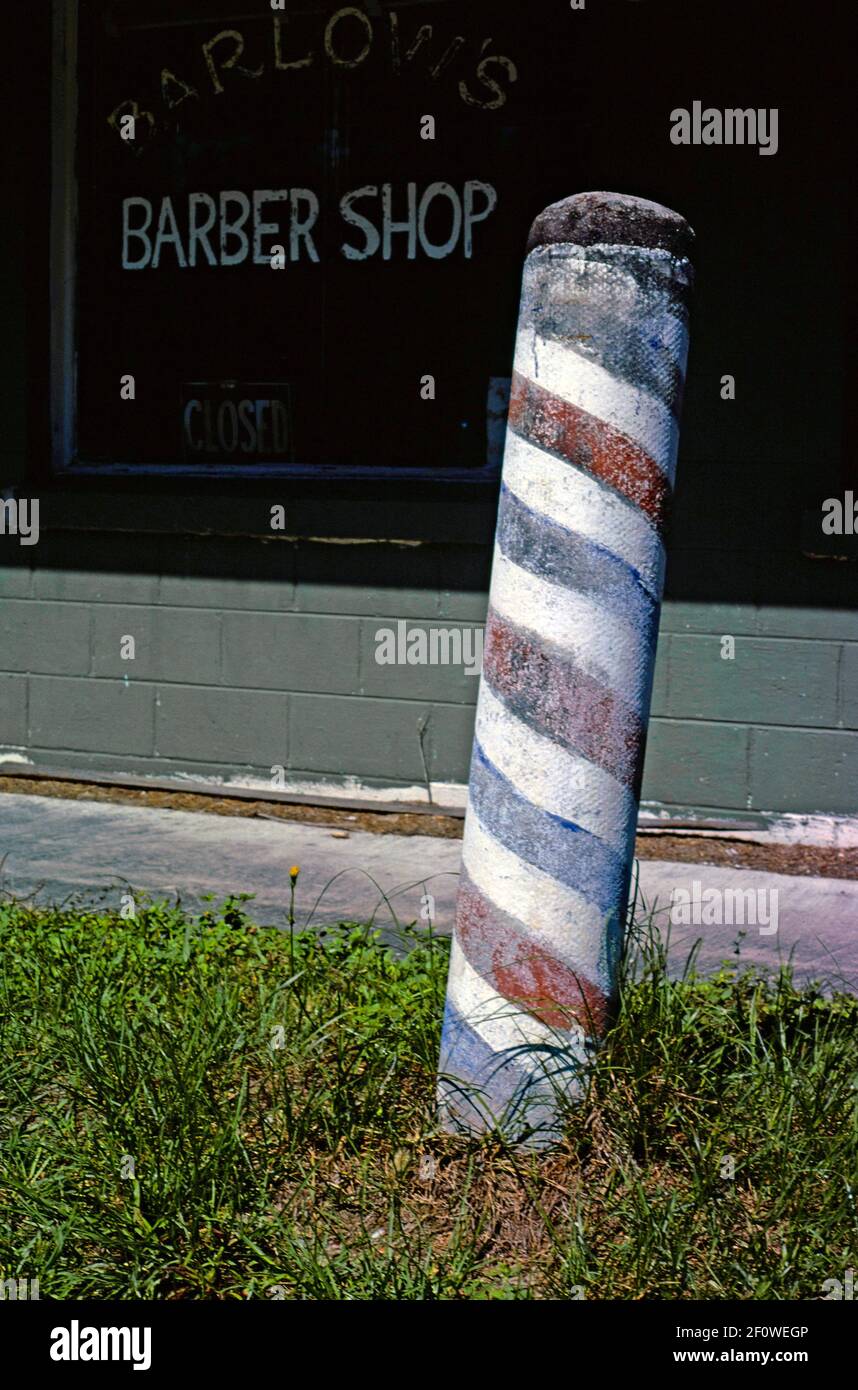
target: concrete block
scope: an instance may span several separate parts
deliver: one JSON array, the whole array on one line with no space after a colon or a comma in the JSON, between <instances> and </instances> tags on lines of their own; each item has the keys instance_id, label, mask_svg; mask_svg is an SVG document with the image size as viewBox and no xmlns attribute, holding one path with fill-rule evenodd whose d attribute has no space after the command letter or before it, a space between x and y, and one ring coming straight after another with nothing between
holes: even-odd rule
<instances>
[{"instance_id":1,"label":"concrete block","mask_svg":"<svg viewBox=\"0 0 858 1390\"><path fill-rule=\"evenodd\" d=\"M134 606L104 605L95 609L93 623L93 672L98 675L143 680L208 685L218 683L220 670L220 614L197 609L188 610ZM134 660L122 658L122 640L133 636L135 644Z\"/></svg>"},{"instance_id":2,"label":"concrete block","mask_svg":"<svg viewBox=\"0 0 858 1390\"><path fill-rule=\"evenodd\" d=\"M295 695L291 699L290 768L294 771L337 774L356 777L368 776L423 785L425 781L420 734L423 728L423 751L431 780L466 781L473 730L473 710L455 706L433 706L430 702Z\"/></svg>"},{"instance_id":3,"label":"concrete block","mask_svg":"<svg viewBox=\"0 0 858 1390\"><path fill-rule=\"evenodd\" d=\"M159 757L188 759L219 765L228 776L233 765L252 765L267 768L288 765L288 710L290 697L282 693L162 684L158 689L155 748Z\"/></svg>"},{"instance_id":4,"label":"concrete block","mask_svg":"<svg viewBox=\"0 0 858 1390\"><path fill-rule=\"evenodd\" d=\"M858 808L858 732L819 731L765 728L752 730L750 736L750 783L753 808L762 810L855 815Z\"/></svg>"},{"instance_id":5,"label":"concrete block","mask_svg":"<svg viewBox=\"0 0 858 1390\"><path fill-rule=\"evenodd\" d=\"M34 676L30 678L29 740L36 747L113 753L124 755L152 753L155 686L126 684L122 681Z\"/></svg>"},{"instance_id":6,"label":"concrete block","mask_svg":"<svg viewBox=\"0 0 858 1390\"><path fill-rule=\"evenodd\" d=\"M223 649L222 682L226 686L350 694L359 690L359 659L360 621L354 618L323 615L244 613L227 612L223 617Z\"/></svg>"},{"instance_id":7,"label":"concrete block","mask_svg":"<svg viewBox=\"0 0 858 1390\"><path fill-rule=\"evenodd\" d=\"M14 747L24 747L27 742L27 677L20 675L0 674L0 743Z\"/></svg>"},{"instance_id":8,"label":"concrete block","mask_svg":"<svg viewBox=\"0 0 858 1390\"><path fill-rule=\"evenodd\" d=\"M87 533L82 536L56 533L46 535L35 549L32 593L35 598L85 602L150 603L156 601L158 586L157 562L151 540L128 534Z\"/></svg>"},{"instance_id":9,"label":"concrete block","mask_svg":"<svg viewBox=\"0 0 858 1390\"><path fill-rule=\"evenodd\" d=\"M295 609L302 612L374 615L408 618L432 617L439 613L440 561L438 547L422 544L402 545L369 543L322 544L300 543L295 552L296 577Z\"/></svg>"},{"instance_id":10,"label":"concrete block","mask_svg":"<svg viewBox=\"0 0 858 1390\"><path fill-rule=\"evenodd\" d=\"M838 723L841 727L852 730L858 730L858 643L848 643L843 646L841 658ZM855 803L858 814L858 788L856 788Z\"/></svg>"},{"instance_id":11,"label":"concrete block","mask_svg":"<svg viewBox=\"0 0 858 1390\"><path fill-rule=\"evenodd\" d=\"M269 611L290 611L294 606L294 544L284 541L264 541L258 538L213 536L206 538L193 537L161 542L160 548L166 550L159 590L161 603L166 606Z\"/></svg>"},{"instance_id":12,"label":"concrete block","mask_svg":"<svg viewBox=\"0 0 858 1390\"><path fill-rule=\"evenodd\" d=\"M748 786L747 765L748 728L744 725L686 720L654 718L649 726L643 783L642 800L679 803L691 806L743 808L747 803Z\"/></svg>"},{"instance_id":13,"label":"concrete block","mask_svg":"<svg viewBox=\"0 0 858 1390\"><path fill-rule=\"evenodd\" d=\"M29 564L29 560L15 563L7 543L5 549L0 543L0 599L23 598L29 597L31 591L32 573Z\"/></svg>"},{"instance_id":14,"label":"concrete block","mask_svg":"<svg viewBox=\"0 0 858 1390\"><path fill-rule=\"evenodd\" d=\"M670 693L668 711L671 717L753 723L831 727L835 726L839 648L836 643L736 636L734 660L722 658L721 636L673 634L670 649Z\"/></svg>"},{"instance_id":15,"label":"concrete block","mask_svg":"<svg viewBox=\"0 0 858 1390\"><path fill-rule=\"evenodd\" d=\"M41 602L33 600L6 600L0 608L0 665L3 669L55 674L88 674L90 660L90 613L88 607L78 604Z\"/></svg>"},{"instance_id":16,"label":"concrete block","mask_svg":"<svg viewBox=\"0 0 858 1390\"><path fill-rule=\"evenodd\" d=\"M471 705L476 702L484 637L481 626L437 619L433 622L380 618L361 622L361 694L390 699L426 700ZM427 656L426 664L406 664L401 659L410 653L414 656ZM396 664L378 663L376 655L386 655L389 650L396 655Z\"/></svg>"}]
</instances>

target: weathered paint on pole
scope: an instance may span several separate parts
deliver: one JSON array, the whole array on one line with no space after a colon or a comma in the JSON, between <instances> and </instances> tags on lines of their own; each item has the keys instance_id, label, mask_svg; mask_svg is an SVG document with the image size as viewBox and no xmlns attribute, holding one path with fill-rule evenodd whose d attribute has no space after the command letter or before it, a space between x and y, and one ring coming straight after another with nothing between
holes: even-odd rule
<instances>
[{"instance_id":1,"label":"weathered paint on pole","mask_svg":"<svg viewBox=\"0 0 858 1390\"><path fill-rule=\"evenodd\" d=\"M681 217L656 203L616 194L586 192L551 206L533 224L525 263L463 846L463 857L439 1069L439 1107L446 1129L478 1131L497 1126L511 1141L539 1147L558 1137L558 1099L580 1097L596 1041L611 1017L628 897L664 570L663 522L673 483L686 361L693 233Z\"/></svg>"}]
</instances>

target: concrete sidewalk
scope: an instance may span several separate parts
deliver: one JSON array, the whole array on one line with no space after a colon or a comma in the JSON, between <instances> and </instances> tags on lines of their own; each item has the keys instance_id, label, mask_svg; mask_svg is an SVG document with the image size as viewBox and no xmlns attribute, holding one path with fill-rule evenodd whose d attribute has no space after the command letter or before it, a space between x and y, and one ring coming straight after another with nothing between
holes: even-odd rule
<instances>
[{"instance_id":1,"label":"concrete sidewalk","mask_svg":"<svg viewBox=\"0 0 858 1390\"><path fill-rule=\"evenodd\" d=\"M84 904L118 906L122 892L178 896L189 909L200 910L204 894L254 893L249 912L260 923L284 924L289 900L289 866L301 866L296 902L298 923L372 919L385 930L418 919L431 906L438 931L451 930L462 842L423 836L374 835L357 829L344 838L322 827L291 822L5 794L0 796L0 890L44 902L59 902L71 897ZM779 875L740 869L650 860L639 862L641 906L666 930L672 894L709 895L717 915L725 890L756 890L762 911L757 924L743 925L672 926L670 933L671 968L680 971L693 942L702 939L699 965L709 972L730 956L741 933L741 959L770 967L792 954L799 978L818 978L858 994L858 881ZM772 932L772 904L777 903L777 930Z\"/></svg>"}]
</instances>

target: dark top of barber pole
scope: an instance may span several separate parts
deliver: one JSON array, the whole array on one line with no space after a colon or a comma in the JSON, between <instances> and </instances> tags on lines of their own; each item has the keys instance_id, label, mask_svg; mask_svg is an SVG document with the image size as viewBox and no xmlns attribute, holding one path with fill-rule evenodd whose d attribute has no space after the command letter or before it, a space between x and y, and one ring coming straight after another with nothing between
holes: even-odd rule
<instances>
[{"instance_id":1,"label":"dark top of barber pole","mask_svg":"<svg viewBox=\"0 0 858 1390\"><path fill-rule=\"evenodd\" d=\"M587 246L599 244L628 246L664 250L677 259L689 258L694 241L694 231L680 215L657 203L629 195L606 192L586 192L571 196L547 207L535 218L527 242L527 252L541 246L563 243Z\"/></svg>"}]
</instances>

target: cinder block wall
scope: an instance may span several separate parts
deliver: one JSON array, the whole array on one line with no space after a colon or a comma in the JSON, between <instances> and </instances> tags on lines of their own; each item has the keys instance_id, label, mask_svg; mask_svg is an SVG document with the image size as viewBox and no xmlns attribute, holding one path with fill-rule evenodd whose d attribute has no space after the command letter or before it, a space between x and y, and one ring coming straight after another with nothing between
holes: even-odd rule
<instances>
[{"instance_id":1,"label":"cinder block wall","mask_svg":"<svg viewBox=\"0 0 858 1390\"><path fill-rule=\"evenodd\" d=\"M701 604L678 601L665 604L659 645L653 708L643 792L645 800L724 811L854 814L858 811L858 612ZM721 634L735 635L736 655L733 662L721 659Z\"/></svg>"},{"instance_id":2,"label":"cinder block wall","mask_svg":"<svg viewBox=\"0 0 858 1390\"><path fill-rule=\"evenodd\" d=\"M5 542L0 581L0 660L3 672L0 738L5 752L22 754L38 766L271 782L271 768L283 766L291 783L357 782L397 790L466 780L477 680L458 666L381 666L375 660L377 631L403 617L413 627L480 625L484 621L487 550L474 547L455 553L435 545L309 544L242 538L144 542L89 533L83 543L98 568L74 567L71 539L57 536L41 542L32 568ZM152 571L155 549L169 552L172 573ZM125 636L135 637L135 660L122 660L119 647ZM462 587L446 588L444 576L453 568Z\"/></svg>"},{"instance_id":3,"label":"cinder block wall","mask_svg":"<svg viewBox=\"0 0 858 1390\"><path fill-rule=\"evenodd\" d=\"M410 627L480 625L485 617L489 551L486 546L320 544L219 537L185 539L59 533L29 550L4 537L0 573L0 755L69 771L270 782L272 766L286 768L287 785L378 788L400 797L420 786L466 782L477 682L460 667L377 665L376 630L404 617ZM858 613L855 609L667 599L663 614L644 787L644 801L717 813L784 812L854 813L858 783ZM718 589L728 591L747 579L736 557L706 552ZM808 583L839 588L848 567L805 562ZM671 559L675 586L683 584L685 566L701 564L701 553L676 548ZM135 638L135 660L121 660L120 642ZM721 658L723 635L735 638L735 659Z\"/></svg>"}]
</instances>

